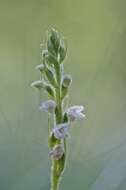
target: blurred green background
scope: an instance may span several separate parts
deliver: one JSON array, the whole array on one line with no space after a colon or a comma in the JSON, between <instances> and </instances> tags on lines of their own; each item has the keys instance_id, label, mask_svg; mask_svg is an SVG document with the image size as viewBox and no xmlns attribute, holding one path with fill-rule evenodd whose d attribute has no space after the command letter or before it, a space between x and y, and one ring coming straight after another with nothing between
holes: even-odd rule
<instances>
[{"instance_id":1,"label":"blurred green background","mask_svg":"<svg viewBox=\"0 0 126 190\"><path fill-rule=\"evenodd\" d=\"M67 164L67 168L62 181L61 190L126 190L126 87L126 4L126 0L26 0L0 0L0 190L49 190L49 176L50 162L48 158L47 133L47 114L39 112L38 108L39 102L46 99L45 93L40 96L38 92L30 87L30 83L34 80L38 79L39 75L33 68L41 62L40 51L40 44L46 36L46 31L53 26L62 32L68 41L68 57L65 63L66 72L73 76L73 84L71 88L71 104L80 104L85 105L87 119L76 123L71 130L71 139L68 140L69 147L68 148L69 156Z\"/></svg>"}]
</instances>

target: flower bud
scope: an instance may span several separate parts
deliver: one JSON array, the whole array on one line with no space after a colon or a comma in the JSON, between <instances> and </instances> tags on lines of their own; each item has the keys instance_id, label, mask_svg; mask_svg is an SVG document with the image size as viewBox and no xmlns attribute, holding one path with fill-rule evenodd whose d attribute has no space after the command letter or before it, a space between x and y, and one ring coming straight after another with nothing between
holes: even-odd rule
<instances>
[{"instance_id":1,"label":"flower bud","mask_svg":"<svg viewBox=\"0 0 126 190\"><path fill-rule=\"evenodd\" d=\"M68 92L68 87L64 87L62 84L62 88L61 91L62 89L62 94L61 99L63 99L67 96Z\"/></svg>"},{"instance_id":2,"label":"flower bud","mask_svg":"<svg viewBox=\"0 0 126 190\"><path fill-rule=\"evenodd\" d=\"M60 43L60 39L58 31L56 31L56 30L52 28L49 32L48 35L47 44L47 48L50 53L57 57L57 55Z\"/></svg>"},{"instance_id":3,"label":"flower bud","mask_svg":"<svg viewBox=\"0 0 126 190\"><path fill-rule=\"evenodd\" d=\"M44 84L42 80L40 80L32 82L31 87L35 87L40 90L40 89L44 87Z\"/></svg>"},{"instance_id":4,"label":"flower bud","mask_svg":"<svg viewBox=\"0 0 126 190\"><path fill-rule=\"evenodd\" d=\"M48 100L46 101L42 103L41 102L40 109L41 111L45 111L50 113L54 113L55 111L56 106L56 102L52 100Z\"/></svg>"},{"instance_id":5,"label":"flower bud","mask_svg":"<svg viewBox=\"0 0 126 190\"><path fill-rule=\"evenodd\" d=\"M72 82L72 77L69 75L65 75L63 78L62 85L65 87L69 87Z\"/></svg>"},{"instance_id":6,"label":"flower bud","mask_svg":"<svg viewBox=\"0 0 126 190\"><path fill-rule=\"evenodd\" d=\"M42 73L44 70L44 65L42 64L40 64L36 66L35 69L40 71Z\"/></svg>"},{"instance_id":7,"label":"flower bud","mask_svg":"<svg viewBox=\"0 0 126 190\"><path fill-rule=\"evenodd\" d=\"M65 58L67 53L67 48L65 42L63 38L61 38L60 43L60 45L58 51L58 60L61 64L62 62Z\"/></svg>"},{"instance_id":8,"label":"flower bud","mask_svg":"<svg viewBox=\"0 0 126 190\"><path fill-rule=\"evenodd\" d=\"M72 77L70 75L66 75L63 77L62 84L62 100L68 93L69 87L72 82Z\"/></svg>"},{"instance_id":9,"label":"flower bud","mask_svg":"<svg viewBox=\"0 0 126 190\"><path fill-rule=\"evenodd\" d=\"M49 154L51 158L51 159L56 160L60 160L62 157L64 153L64 149L62 145L60 144L55 145L52 150L52 152L51 150Z\"/></svg>"},{"instance_id":10,"label":"flower bud","mask_svg":"<svg viewBox=\"0 0 126 190\"><path fill-rule=\"evenodd\" d=\"M54 92L53 87L46 82L47 81L41 80L37 80L39 81L32 82L31 86L35 87L39 90L43 89L42 88L46 91L47 91L47 92L50 96L54 97Z\"/></svg>"},{"instance_id":11,"label":"flower bud","mask_svg":"<svg viewBox=\"0 0 126 190\"><path fill-rule=\"evenodd\" d=\"M57 85L54 72L50 69L47 67L45 67L45 70L46 76L49 82L55 87L57 86Z\"/></svg>"},{"instance_id":12,"label":"flower bud","mask_svg":"<svg viewBox=\"0 0 126 190\"><path fill-rule=\"evenodd\" d=\"M45 84L45 86L44 87L48 94L52 97L54 97L54 91L51 85Z\"/></svg>"},{"instance_id":13,"label":"flower bud","mask_svg":"<svg viewBox=\"0 0 126 190\"><path fill-rule=\"evenodd\" d=\"M47 63L51 65L51 64L56 65L58 64L56 57L55 57L51 54L48 52L47 54L46 52L45 58Z\"/></svg>"}]
</instances>

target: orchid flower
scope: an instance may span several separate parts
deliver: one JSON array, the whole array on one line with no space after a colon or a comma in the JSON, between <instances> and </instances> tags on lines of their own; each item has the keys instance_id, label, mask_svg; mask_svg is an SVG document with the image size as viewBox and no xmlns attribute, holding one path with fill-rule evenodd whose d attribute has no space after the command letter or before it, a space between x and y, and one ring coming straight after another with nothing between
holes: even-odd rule
<instances>
[{"instance_id":1,"label":"orchid flower","mask_svg":"<svg viewBox=\"0 0 126 190\"><path fill-rule=\"evenodd\" d=\"M52 100L48 100L46 101L42 103L41 102L40 109L41 111L45 111L49 113L54 113L56 108L56 102Z\"/></svg>"},{"instance_id":2,"label":"orchid flower","mask_svg":"<svg viewBox=\"0 0 126 190\"><path fill-rule=\"evenodd\" d=\"M69 125L68 123L61 123L63 124L59 124L55 126L52 130L53 133L56 139L63 139L70 136L69 131L68 133Z\"/></svg>"},{"instance_id":3,"label":"orchid flower","mask_svg":"<svg viewBox=\"0 0 126 190\"><path fill-rule=\"evenodd\" d=\"M74 121L79 119L83 119L85 116L84 112L83 114L84 108L83 106L73 106L69 108L68 108L66 112L67 112L68 118L69 116L70 121Z\"/></svg>"}]
</instances>

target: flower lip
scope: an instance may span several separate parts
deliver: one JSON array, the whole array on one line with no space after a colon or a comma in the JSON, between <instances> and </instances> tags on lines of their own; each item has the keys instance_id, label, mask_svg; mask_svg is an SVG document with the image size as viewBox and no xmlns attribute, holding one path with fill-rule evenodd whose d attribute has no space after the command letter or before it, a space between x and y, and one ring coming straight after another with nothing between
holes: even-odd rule
<instances>
[{"instance_id":1,"label":"flower lip","mask_svg":"<svg viewBox=\"0 0 126 190\"><path fill-rule=\"evenodd\" d=\"M63 123L59 124L53 127L55 128L52 129L53 135L54 133L55 138L59 139L63 139L70 136L69 132L68 131L70 125L68 124L70 123Z\"/></svg>"}]
</instances>

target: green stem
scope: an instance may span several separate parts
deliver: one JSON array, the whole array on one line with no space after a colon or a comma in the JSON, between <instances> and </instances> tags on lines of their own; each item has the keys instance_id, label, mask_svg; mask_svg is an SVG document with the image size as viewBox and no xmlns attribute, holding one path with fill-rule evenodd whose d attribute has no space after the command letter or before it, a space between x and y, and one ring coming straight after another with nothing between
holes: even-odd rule
<instances>
[{"instance_id":1,"label":"green stem","mask_svg":"<svg viewBox=\"0 0 126 190\"><path fill-rule=\"evenodd\" d=\"M57 125L58 123L62 123L62 107L61 92L61 77L60 68L60 64L58 64L56 72L56 75L58 86L56 89L56 99L57 107L56 120Z\"/></svg>"},{"instance_id":2,"label":"green stem","mask_svg":"<svg viewBox=\"0 0 126 190\"><path fill-rule=\"evenodd\" d=\"M61 175L63 171L65 161L63 159L63 164L61 160L52 160L51 178L51 190L59 190L59 183ZM56 69L56 75L58 87L56 89L56 101L57 105L56 120L56 124L58 124L62 123L63 118L62 113L62 107L61 92L61 76L60 69L60 65L59 63ZM58 140L57 143L61 143L61 140ZM64 143L65 147L67 146Z\"/></svg>"},{"instance_id":3,"label":"green stem","mask_svg":"<svg viewBox=\"0 0 126 190\"><path fill-rule=\"evenodd\" d=\"M52 169L51 178L51 190L58 190L59 186L59 176L57 174L57 161L55 160L52 161L52 166L51 171Z\"/></svg>"},{"instance_id":4,"label":"green stem","mask_svg":"<svg viewBox=\"0 0 126 190\"><path fill-rule=\"evenodd\" d=\"M51 131L50 124L51 126L50 121L50 114L48 114L48 144L50 149L50 137Z\"/></svg>"},{"instance_id":5,"label":"green stem","mask_svg":"<svg viewBox=\"0 0 126 190\"><path fill-rule=\"evenodd\" d=\"M66 147L67 149L66 144L66 139L64 139L64 150L66 155Z\"/></svg>"}]
</instances>

